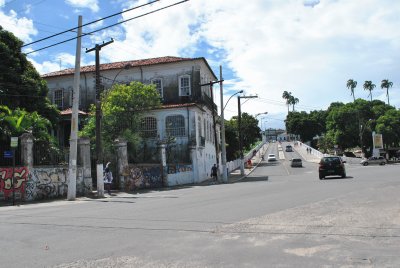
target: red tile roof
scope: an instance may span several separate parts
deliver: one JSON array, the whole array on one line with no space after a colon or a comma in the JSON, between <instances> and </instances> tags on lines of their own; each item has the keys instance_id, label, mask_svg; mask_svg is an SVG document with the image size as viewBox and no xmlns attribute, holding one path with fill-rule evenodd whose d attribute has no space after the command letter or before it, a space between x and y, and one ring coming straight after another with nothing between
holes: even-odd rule
<instances>
[{"instance_id":1,"label":"red tile roof","mask_svg":"<svg viewBox=\"0 0 400 268\"><path fill-rule=\"evenodd\" d=\"M189 61L194 60L201 59L205 61L209 68L208 64L205 59L201 57L199 58L187 58L168 56L163 57L153 58L148 59L136 60L108 63L100 64L100 70L107 70L120 69L124 68L129 65L132 67L136 67L153 65L171 63L185 61ZM74 68L65 69L60 71L53 72L42 75L43 78L48 77L54 77L74 74ZM95 72L95 65L91 65L87 66L81 66L81 73Z\"/></svg>"}]
</instances>

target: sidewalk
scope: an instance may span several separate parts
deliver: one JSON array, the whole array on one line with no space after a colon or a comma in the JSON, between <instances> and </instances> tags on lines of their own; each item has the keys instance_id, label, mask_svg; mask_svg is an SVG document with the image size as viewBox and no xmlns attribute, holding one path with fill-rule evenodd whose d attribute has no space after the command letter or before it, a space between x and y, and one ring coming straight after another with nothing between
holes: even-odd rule
<instances>
[{"instance_id":1,"label":"sidewalk","mask_svg":"<svg viewBox=\"0 0 400 268\"><path fill-rule=\"evenodd\" d=\"M320 152L310 147L305 144L301 143L298 142L297 145L295 145L293 146L294 150L298 152L305 161L310 162L319 163L322 156ZM311 152L307 152L307 148L311 148Z\"/></svg>"},{"instance_id":2,"label":"sidewalk","mask_svg":"<svg viewBox=\"0 0 400 268\"><path fill-rule=\"evenodd\" d=\"M251 163L252 163L251 167L249 168L245 162L244 175L241 175L241 173L240 168L237 169L233 171L228 174L228 184L237 182L245 178L255 170L262 160L262 154L264 154L268 145L266 142L259 150L251 159ZM221 178L219 178L217 183L211 179L206 180L196 185L200 185L202 186L206 185L219 184L223 183Z\"/></svg>"}]
</instances>

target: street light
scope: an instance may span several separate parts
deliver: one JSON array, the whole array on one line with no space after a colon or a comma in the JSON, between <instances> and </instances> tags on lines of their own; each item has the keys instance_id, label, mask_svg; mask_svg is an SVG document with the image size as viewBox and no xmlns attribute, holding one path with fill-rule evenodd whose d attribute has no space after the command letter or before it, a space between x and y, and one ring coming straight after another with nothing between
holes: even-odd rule
<instances>
[{"instance_id":1,"label":"street light","mask_svg":"<svg viewBox=\"0 0 400 268\"><path fill-rule=\"evenodd\" d=\"M244 165L243 146L241 128L241 99L244 98L250 99L251 98L256 98L259 96L238 96L238 123L239 141L240 159L240 164L241 176L245 175L244 174Z\"/></svg>"},{"instance_id":2,"label":"street light","mask_svg":"<svg viewBox=\"0 0 400 268\"><path fill-rule=\"evenodd\" d=\"M226 161L227 163L226 152L225 130L224 121L224 111L228 103L232 97L238 94L243 93L243 90L241 90L237 92L230 96L228 100L225 105L223 105L223 101L222 82L220 87L221 91L221 108L222 106L221 113L221 146L222 154L221 158L222 166L222 174L223 182L227 182L228 174L227 175Z\"/></svg>"}]
</instances>

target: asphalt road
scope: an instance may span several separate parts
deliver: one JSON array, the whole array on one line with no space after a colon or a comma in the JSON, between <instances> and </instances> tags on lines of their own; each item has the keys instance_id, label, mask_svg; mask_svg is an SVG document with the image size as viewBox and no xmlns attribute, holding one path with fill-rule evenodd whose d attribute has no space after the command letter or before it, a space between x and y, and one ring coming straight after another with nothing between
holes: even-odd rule
<instances>
[{"instance_id":1,"label":"asphalt road","mask_svg":"<svg viewBox=\"0 0 400 268\"><path fill-rule=\"evenodd\" d=\"M103 199L81 199L73 202L61 201L12 207L0 207L0 267L6 267L400 267L400 165L375 166L347 165L347 178L334 177L319 181L316 163L303 162L304 168L291 168L289 159L300 156L295 152L285 152L278 150L277 144L272 144L266 153L274 153L281 158L275 163L262 162L244 181L233 184L185 187L160 191L152 191L135 194L123 194Z\"/></svg>"}]
</instances>

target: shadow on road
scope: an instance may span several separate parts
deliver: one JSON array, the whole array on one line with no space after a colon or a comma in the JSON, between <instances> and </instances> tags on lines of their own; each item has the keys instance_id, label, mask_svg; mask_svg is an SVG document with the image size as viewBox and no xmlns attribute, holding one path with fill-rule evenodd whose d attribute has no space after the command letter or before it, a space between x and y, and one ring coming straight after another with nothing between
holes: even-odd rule
<instances>
[{"instance_id":1,"label":"shadow on road","mask_svg":"<svg viewBox=\"0 0 400 268\"><path fill-rule=\"evenodd\" d=\"M264 181L268 181L268 176L254 176L250 177L247 177L242 179L242 180L235 182L236 183L253 182Z\"/></svg>"}]
</instances>

